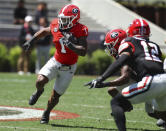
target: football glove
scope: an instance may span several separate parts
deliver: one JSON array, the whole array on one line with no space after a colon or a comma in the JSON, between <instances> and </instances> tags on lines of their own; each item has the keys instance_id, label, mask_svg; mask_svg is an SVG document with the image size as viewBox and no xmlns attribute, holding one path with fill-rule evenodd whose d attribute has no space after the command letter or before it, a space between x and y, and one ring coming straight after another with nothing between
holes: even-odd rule
<instances>
[{"instance_id":1,"label":"football glove","mask_svg":"<svg viewBox=\"0 0 166 131\"><path fill-rule=\"evenodd\" d=\"M61 40L63 44L64 45L68 47L73 44L69 41L69 40L64 37L62 37Z\"/></svg>"},{"instance_id":2,"label":"football glove","mask_svg":"<svg viewBox=\"0 0 166 131\"><path fill-rule=\"evenodd\" d=\"M89 89L96 88L103 88L101 86L103 79L102 77L98 77L97 79L92 80L92 81L85 84L84 86L89 86Z\"/></svg>"},{"instance_id":3,"label":"football glove","mask_svg":"<svg viewBox=\"0 0 166 131\"><path fill-rule=\"evenodd\" d=\"M36 39L35 37L31 37L33 38L29 40L24 43L23 46L22 46L25 51L31 50L29 49L33 46L32 45Z\"/></svg>"},{"instance_id":4,"label":"football glove","mask_svg":"<svg viewBox=\"0 0 166 131\"><path fill-rule=\"evenodd\" d=\"M72 43L72 44L76 44L77 42L77 38L70 32L62 32L63 35L65 39Z\"/></svg>"}]
</instances>

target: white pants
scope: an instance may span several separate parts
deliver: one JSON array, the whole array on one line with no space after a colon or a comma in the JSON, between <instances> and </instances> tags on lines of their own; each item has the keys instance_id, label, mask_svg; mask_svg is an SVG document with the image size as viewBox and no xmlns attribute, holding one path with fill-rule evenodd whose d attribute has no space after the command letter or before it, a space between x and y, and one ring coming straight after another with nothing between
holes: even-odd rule
<instances>
[{"instance_id":1,"label":"white pants","mask_svg":"<svg viewBox=\"0 0 166 131\"><path fill-rule=\"evenodd\" d=\"M57 61L56 61L54 57L52 57L43 67L40 71L39 74L46 76L49 80L53 80L51 79L56 78L54 86L54 90L59 94L61 95L64 94L64 93L69 86L70 83L76 70L77 65L76 64L72 65L69 66L69 69Z\"/></svg>"},{"instance_id":2,"label":"white pants","mask_svg":"<svg viewBox=\"0 0 166 131\"><path fill-rule=\"evenodd\" d=\"M148 77L144 77L141 82L135 83L127 87L122 90L122 95L128 99L132 104L137 104L139 103L146 102L148 106L149 104L151 107L151 109L159 111L166 111L166 74L159 74L152 77L150 76Z\"/></svg>"}]
</instances>

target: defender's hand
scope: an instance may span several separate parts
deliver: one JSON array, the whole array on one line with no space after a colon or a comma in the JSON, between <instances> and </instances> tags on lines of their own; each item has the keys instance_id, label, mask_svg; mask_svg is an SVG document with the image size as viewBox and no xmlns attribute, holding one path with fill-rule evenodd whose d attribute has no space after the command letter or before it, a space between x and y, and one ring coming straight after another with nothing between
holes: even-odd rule
<instances>
[{"instance_id":1,"label":"defender's hand","mask_svg":"<svg viewBox=\"0 0 166 131\"><path fill-rule=\"evenodd\" d=\"M98 77L97 79L92 80L92 81L85 84L84 86L89 86L89 89L94 88L100 88L100 84L102 83L102 79L104 79L102 77Z\"/></svg>"}]
</instances>

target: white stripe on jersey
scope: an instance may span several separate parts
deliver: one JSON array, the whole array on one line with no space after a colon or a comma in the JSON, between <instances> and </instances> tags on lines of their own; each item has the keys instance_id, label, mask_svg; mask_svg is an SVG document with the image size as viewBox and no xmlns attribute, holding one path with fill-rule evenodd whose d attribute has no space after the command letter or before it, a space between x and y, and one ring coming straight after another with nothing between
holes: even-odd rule
<instances>
[{"instance_id":1,"label":"white stripe on jersey","mask_svg":"<svg viewBox=\"0 0 166 131\"><path fill-rule=\"evenodd\" d=\"M129 47L129 44L127 42L123 42L125 43L120 44L118 51L118 55L119 54L125 49Z\"/></svg>"}]
</instances>

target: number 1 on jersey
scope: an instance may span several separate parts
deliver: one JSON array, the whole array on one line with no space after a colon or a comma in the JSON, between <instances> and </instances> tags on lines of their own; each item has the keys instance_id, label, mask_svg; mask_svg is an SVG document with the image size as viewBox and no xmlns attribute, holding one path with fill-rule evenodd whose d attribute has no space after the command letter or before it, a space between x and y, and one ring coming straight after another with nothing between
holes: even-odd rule
<instances>
[{"instance_id":1,"label":"number 1 on jersey","mask_svg":"<svg viewBox=\"0 0 166 131\"><path fill-rule=\"evenodd\" d=\"M59 42L61 46L61 51L62 53L66 53L65 46L64 46L62 38L59 40Z\"/></svg>"}]
</instances>

